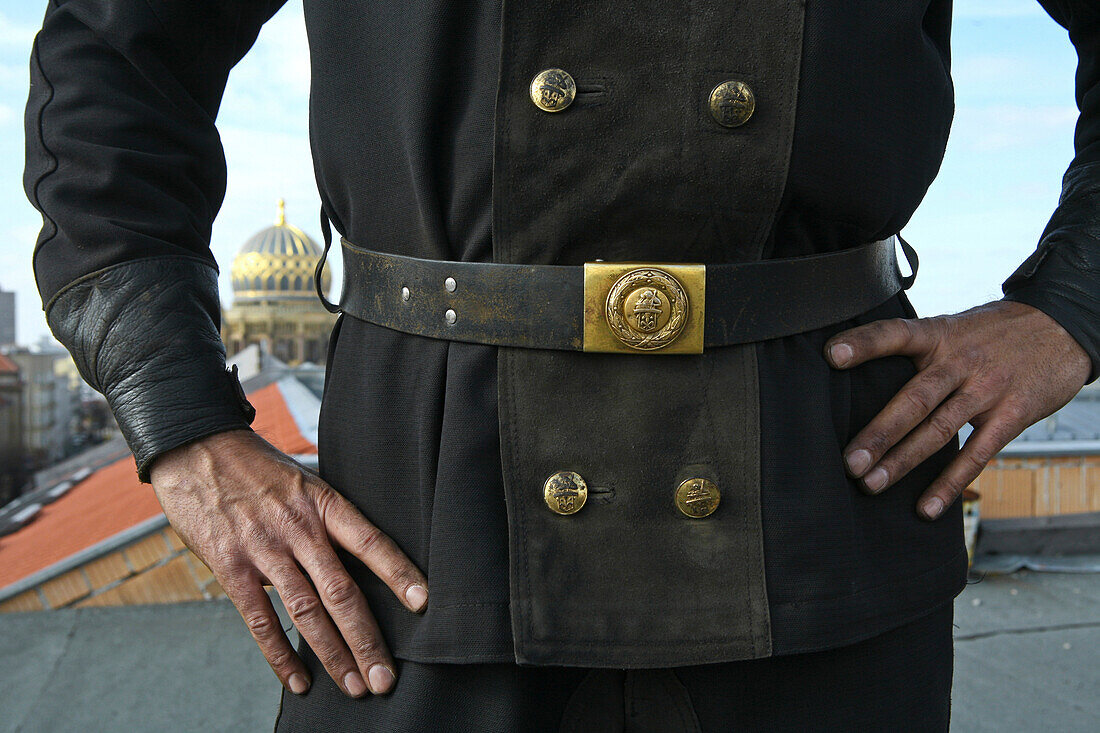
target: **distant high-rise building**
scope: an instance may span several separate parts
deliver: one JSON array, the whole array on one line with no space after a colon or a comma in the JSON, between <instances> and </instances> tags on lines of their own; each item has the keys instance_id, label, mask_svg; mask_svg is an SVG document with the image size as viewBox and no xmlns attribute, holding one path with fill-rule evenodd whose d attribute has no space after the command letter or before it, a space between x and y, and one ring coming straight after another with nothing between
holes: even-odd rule
<instances>
[{"instance_id":1,"label":"distant high-rise building","mask_svg":"<svg viewBox=\"0 0 1100 733\"><path fill-rule=\"evenodd\" d=\"M14 345L16 341L16 314L15 293L6 291L0 289L0 347L5 347Z\"/></svg>"},{"instance_id":2,"label":"distant high-rise building","mask_svg":"<svg viewBox=\"0 0 1100 733\"><path fill-rule=\"evenodd\" d=\"M60 348L46 344L32 348L17 348L8 350L7 355L19 368L22 386L23 427L23 441L27 456L33 468L41 468L59 460L68 453L71 434L71 423L79 406L79 394L72 389L67 370L58 368L58 363L71 360L67 352Z\"/></svg>"},{"instance_id":3,"label":"distant high-rise building","mask_svg":"<svg viewBox=\"0 0 1100 733\"><path fill-rule=\"evenodd\" d=\"M23 421L22 386L18 364L0 353L0 506L17 496L27 476L27 469L23 445Z\"/></svg>"}]
</instances>

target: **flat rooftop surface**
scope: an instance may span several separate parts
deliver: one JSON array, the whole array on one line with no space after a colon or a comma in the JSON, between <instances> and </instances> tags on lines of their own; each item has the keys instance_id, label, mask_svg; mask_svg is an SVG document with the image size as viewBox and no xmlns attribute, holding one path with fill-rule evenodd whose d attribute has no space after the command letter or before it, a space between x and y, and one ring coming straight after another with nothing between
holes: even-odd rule
<instances>
[{"instance_id":1,"label":"flat rooftop surface","mask_svg":"<svg viewBox=\"0 0 1100 733\"><path fill-rule=\"evenodd\" d=\"M279 687L235 610L226 600L188 604L87 609L0 615L0 731L48 732L53 731L271 731L278 707ZM1023 731L1091 732L1100 728L1100 575L1038 573L1024 570L1008 576L990 576L969 586L956 603L956 664L952 728L957 733Z\"/></svg>"}]
</instances>

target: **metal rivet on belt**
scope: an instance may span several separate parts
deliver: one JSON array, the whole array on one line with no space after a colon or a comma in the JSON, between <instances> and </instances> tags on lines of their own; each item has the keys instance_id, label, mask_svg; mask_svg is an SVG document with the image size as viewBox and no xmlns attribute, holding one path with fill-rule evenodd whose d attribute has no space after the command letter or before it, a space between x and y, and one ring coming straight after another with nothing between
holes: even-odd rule
<instances>
[{"instance_id":1,"label":"metal rivet on belt","mask_svg":"<svg viewBox=\"0 0 1100 733\"><path fill-rule=\"evenodd\" d=\"M450 325L456 324L457 319L457 313L452 309L448 309L444 315L446 322Z\"/></svg>"},{"instance_id":2,"label":"metal rivet on belt","mask_svg":"<svg viewBox=\"0 0 1100 733\"><path fill-rule=\"evenodd\" d=\"M457 285L456 280L452 277L447 277L445 281L445 287L448 292L455 292Z\"/></svg>"},{"instance_id":3,"label":"metal rivet on belt","mask_svg":"<svg viewBox=\"0 0 1100 733\"><path fill-rule=\"evenodd\" d=\"M401 297L403 301L409 301L411 297L411 293L410 289L406 286L407 287L402 287L401 292Z\"/></svg>"}]
</instances>

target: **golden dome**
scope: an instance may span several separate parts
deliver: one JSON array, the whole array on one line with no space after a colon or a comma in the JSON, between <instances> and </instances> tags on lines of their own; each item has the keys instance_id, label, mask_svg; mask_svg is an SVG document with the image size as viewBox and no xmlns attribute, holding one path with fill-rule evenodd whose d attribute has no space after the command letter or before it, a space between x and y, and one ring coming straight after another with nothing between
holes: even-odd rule
<instances>
[{"instance_id":1,"label":"golden dome","mask_svg":"<svg viewBox=\"0 0 1100 733\"><path fill-rule=\"evenodd\" d=\"M280 198L275 225L257 233L242 246L232 263L231 274L235 300L316 298L314 271L321 254L321 248L300 229L286 223L284 201ZM322 287L325 293L330 292L331 274L327 270L322 273Z\"/></svg>"}]
</instances>

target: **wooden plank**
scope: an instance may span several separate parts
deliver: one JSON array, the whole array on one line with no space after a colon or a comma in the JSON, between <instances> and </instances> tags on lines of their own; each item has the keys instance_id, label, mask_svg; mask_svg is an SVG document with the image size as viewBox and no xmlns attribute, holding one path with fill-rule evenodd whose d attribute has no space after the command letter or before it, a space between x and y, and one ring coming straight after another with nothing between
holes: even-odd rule
<instances>
[{"instance_id":1,"label":"wooden plank","mask_svg":"<svg viewBox=\"0 0 1100 733\"><path fill-rule=\"evenodd\" d=\"M121 550L88 563L83 567L94 589L99 589L131 574L130 569L122 555Z\"/></svg>"},{"instance_id":2,"label":"wooden plank","mask_svg":"<svg viewBox=\"0 0 1100 733\"><path fill-rule=\"evenodd\" d=\"M59 608L67 605L80 598L89 594L92 590L80 568L76 568L58 577L45 582L40 587L50 608Z\"/></svg>"},{"instance_id":3,"label":"wooden plank","mask_svg":"<svg viewBox=\"0 0 1100 733\"><path fill-rule=\"evenodd\" d=\"M112 589L91 597L77 604L78 607L170 603L205 599L195 582L184 555L180 555L164 565L154 567L134 576Z\"/></svg>"},{"instance_id":4,"label":"wooden plank","mask_svg":"<svg viewBox=\"0 0 1100 733\"><path fill-rule=\"evenodd\" d=\"M1040 467L1032 469L1035 483L1034 502L1032 516L1048 516L1059 513L1059 488L1054 477L1054 470L1049 461L1044 461Z\"/></svg>"},{"instance_id":5,"label":"wooden plank","mask_svg":"<svg viewBox=\"0 0 1100 733\"><path fill-rule=\"evenodd\" d=\"M1085 469L1085 475L1086 491L1089 498L1089 507L1090 511L1100 511L1100 467L1090 462Z\"/></svg>"},{"instance_id":6,"label":"wooden plank","mask_svg":"<svg viewBox=\"0 0 1100 733\"><path fill-rule=\"evenodd\" d=\"M1085 471L1082 462L1078 461L1070 462L1055 467L1052 480L1057 483L1059 494L1059 514L1070 514L1090 512L1089 497L1085 481Z\"/></svg>"},{"instance_id":7,"label":"wooden plank","mask_svg":"<svg viewBox=\"0 0 1100 733\"><path fill-rule=\"evenodd\" d=\"M1026 469L1001 469L995 471L996 482L990 491L988 487L982 494L981 512L983 517L1000 518L1032 516L1034 509L1034 492L1035 477L1033 471Z\"/></svg>"},{"instance_id":8,"label":"wooden plank","mask_svg":"<svg viewBox=\"0 0 1100 733\"><path fill-rule=\"evenodd\" d=\"M130 563L135 571L141 571L153 565L170 554L170 549L164 536L161 532L157 532L126 547L123 551L126 558Z\"/></svg>"},{"instance_id":9,"label":"wooden plank","mask_svg":"<svg viewBox=\"0 0 1100 733\"><path fill-rule=\"evenodd\" d=\"M38 594L35 589L30 589L0 603L0 613L39 611L45 608Z\"/></svg>"}]
</instances>

